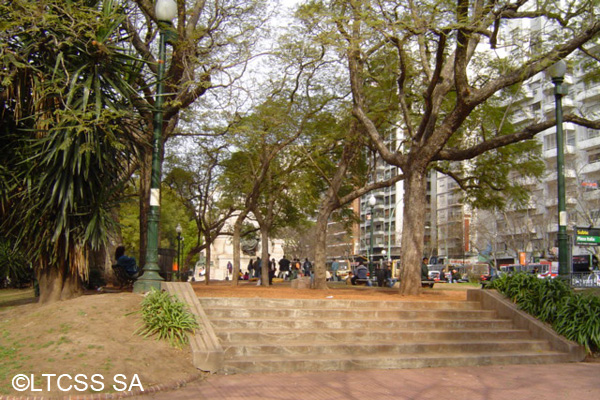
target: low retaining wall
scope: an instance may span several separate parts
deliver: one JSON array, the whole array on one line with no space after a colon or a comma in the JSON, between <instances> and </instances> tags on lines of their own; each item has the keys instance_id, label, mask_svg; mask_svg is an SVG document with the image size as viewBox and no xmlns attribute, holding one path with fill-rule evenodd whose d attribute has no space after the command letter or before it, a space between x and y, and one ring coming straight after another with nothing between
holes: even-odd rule
<instances>
[{"instance_id":1,"label":"low retaining wall","mask_svg":"<svg viewBox=\"0 0 600 400\"><path fill-rule=\"evenodd\" d=\"M517 328L530 331L534 338L546 340L550 342L551 346L554 350L570 354L570 361L575 362L583 361L586 355L584 347L557 334L551 327L518 308L517 306L495 290L474 290L467 290L467 301L479 301L485 310L495 310L500 318L511 319Z\"/></svg>"},{"instance_id":2,"label":"low retaining wall","mask_svg":"<svg viewBox=\"0 0 600 400\"><path fill-rule=\"evenodd\" d=\"M189 306L190 310L197 318L200 328L194 335L190 335L189 339L192 351L193 361L194 366L202 371L213 372L217 372L223 367L224 353L219 340L215 332L190 283L184 282L161 282L161 288L171 294L177 296L180 301L184 302Z\"/></svg>"}]
</instances>

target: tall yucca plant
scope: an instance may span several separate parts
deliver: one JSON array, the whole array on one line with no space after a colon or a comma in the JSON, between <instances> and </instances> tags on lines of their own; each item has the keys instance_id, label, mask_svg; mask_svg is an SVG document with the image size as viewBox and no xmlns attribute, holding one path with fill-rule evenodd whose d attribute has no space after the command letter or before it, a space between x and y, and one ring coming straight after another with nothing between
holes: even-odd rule
<instances>
[{"instance_id":1,"label":"tall yucca plant","mask_svg":"<svg viewBox=\"0 0 600 400\"><path fill-rule=\"evenodd\" d=\"M112 227L108 211L117 199L129 165L135 161L136 150L131 139L138 129L131 102L136 93L130 84L139 73L142 63L130 56L126 46L126 38L119 29L125 10L120 9L111 1L66 2L55 0L38 1L17 0L8 5L0 5L0 14L12 16L3 27L1 45L8 56L2 57L2 82L6 87L3 98L3 121L9 122L1 133L18 151L8 161L7 183L4 189L2 230L28 250L41 279L40 285L42 301L70 297L77 291L79 279L86 277L89 250L102 244Z\"/></svg>"}]
</instances>

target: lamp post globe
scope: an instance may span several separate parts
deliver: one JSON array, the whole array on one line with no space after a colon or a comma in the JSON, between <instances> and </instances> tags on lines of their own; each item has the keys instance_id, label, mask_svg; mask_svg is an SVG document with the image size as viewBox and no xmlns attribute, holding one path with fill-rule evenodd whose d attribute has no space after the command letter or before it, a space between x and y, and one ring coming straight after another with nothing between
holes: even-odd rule
<instances>
[{"instance_id":1,"label":"lamp post globe","mask_svg":"<svg viewBox=\"0 0 600 400\"><path fill-rule=\"evenodd\" d=\"M368 202L371 207L374 207L376 204L376 199L374 195L372 195L368 198Z\"/></svg>"},{"instance_id":2,"label":"lamp post globe","mask_svg":"<svg viewBox=\"0 0 600 400\"><path fill-rule=\"evenodd\" d=\"M566 228L568 221L568 215L566 209L565 182L564 159L563 111L562 110L562 99L563 95L567 94L566 88L562 86L567 67L565 60L559 60L547 70L555 87L554 93L555 97L556 131L557 159L558 217L558 232L559 264L559 277L566 278L569 273L569 260Z\"/></svg>"},{"instance_id":3,"label":"lamp post globe","mask_svg":"<svg viewBox=\"0 0 600 400\"><path fill-rule=\"evenodd\" d=\"M565 61L561 59L554 64L550 67L547 69L548 73L552 79L559 78L564 78L564 77L566 73L567 65Z\"/></svg>"},{"instance_id":4,"label":"lamp post globe","mask_svg":"<svg viewBox=\"0 0 600 400\"><path fill-rule=\"evenodd\" d=\"M177 3L173 0L156 0L155 13L159 22L158 27L160 32L159 43L159 53L157 63L157 84L153 123L153 140L152 163L150 189L150 205L148 214L146 260L142 274L139 279L135 282L133 290L137 293L144 293L153 289L160 290L162 278L159 274L160 269L158 263L158 233L160 217L160 191L163 143L162 133L163 125L163 103L166 48L166 31L177 14Z\"/></svg>"},{"instance_id":5,"label":"lamp post globe","mask_svg":"<svg viewBox=\"0 0 600 400\"><path fill-rule=\"evenodd\" d=\"M177 15L177 3L173 0L157 0L155 6L155 10L156 16L159 21L171 22Z\"/></svg>"}]
</instances>

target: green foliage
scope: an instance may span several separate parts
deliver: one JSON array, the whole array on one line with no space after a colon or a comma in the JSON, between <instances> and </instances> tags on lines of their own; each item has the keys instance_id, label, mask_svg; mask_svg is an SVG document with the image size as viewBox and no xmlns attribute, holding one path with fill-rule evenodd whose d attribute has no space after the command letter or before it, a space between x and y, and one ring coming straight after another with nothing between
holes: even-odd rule
<instances>
[{"instance_id":1,"label":"green foliage","mask_svg":"<svg viewBox=\"0 0 600 400\"><path fill-rule=\"evenodd\" d=\"M144 326L136 332L142 336L148 337L156 334L158 339L167 339L172 346L181 348L183 345L188 343L188 333L193 333L200 328L194 316L188 309L185 304L166 292L152 289L146 296L142 303L141 313Z\"/></svg>"},{"instance_id":2,"label":"green foliage","mask_svg":"<svg viewBox=\"0 0 600 400\"><path fill-rule=\"evenodd\" d=\"M553 328L560 334L585 346L587 351L590 352L594 349L600 349L600 298L587 294L578 294L565 298L553 324Z\"/></svg>"},{"instance_id":3,"label":"green foliage","mask_svg":"<svg viewBox=\"0 0 600 400\"><path fill-rule=\"evenodd\" d=\"M8 240L0 239L0 282L1 284L3 279L8 278L8 282L10 282L10 286L18 286L31 282L33 278L32 271L28 268L30 264L24 254L17 249L14 248Z\"/></svg>"},{"instance_id":4,"label":"green foliage","mask_svg":"<svg viewBox=\"0 0 600 400\"><path fill-rule=\"evenodd\" d=\"M7 21L0 33L0 90L4 95L0 97L0 154L1 192L0 203L0 232L26 250L38 269L50 268L73 272L84 278L87 272L89 250L98 248L107 240L107 235L114 227L111 210L119 200L123 186L128 178L126 171L138 149L130 134L140 127L135 118L130 98L134 91L129 83L139 75L141 61L130 56L125 37L119 28L125 14L118 4L111 1L68 2L53 0L36 1L20 0L0 5L0 13Z\"/></svg>"},{"instance_id":5,"label":"green foliage","mask_svg":"<svg viewBox=\"0 0 600 400\"><path fill-rule=\"evenodd\" d=\"M551 324L556 332L584 346L588 352L594 351L600 348L600 301L599 297L587 294L577 294L572 291L565 282L559 279L540 279L531 274L519 273L512 275L504 275L492 282L491 287L504 294L517 304L519 308L538 318L543 321Z\"/></svg>"}]
</instances>

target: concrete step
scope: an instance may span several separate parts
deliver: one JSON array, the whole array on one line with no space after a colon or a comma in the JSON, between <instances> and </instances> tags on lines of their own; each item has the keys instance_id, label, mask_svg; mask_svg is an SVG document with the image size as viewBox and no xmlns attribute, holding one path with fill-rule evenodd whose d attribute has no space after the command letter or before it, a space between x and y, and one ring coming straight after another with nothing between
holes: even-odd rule
<instances>
[{"instance_id":1,"label":"concrete step","mask_svg":"<svg viewBox=\"0 0 600 400\"><path fill-rule=\"evenodd\" d=\"M204 309L209 317L234 319L261 318L318 319L347 319L347 318L367 320L384 319L448 319L452 320L463 319L494 318L497 314L492 310L461 310L439 309L403 310L383 309L373 309L363 308L350 310L332 309L306 308L278 308L274 309L258 308L231 308L213 307Z\"/></svg>"},{"instance_id":2,"label":"concrete step","mask_svg":"<svg viewBox=\"0 0 600 400\"><path fill-rule=\"evenodd\" d=\"M305 330L333 330L362 331L367 326L372 329L390 329L403 330L412 329L417 330L440 329L484 329L482 328L501 330L510 329L513 325L511 320L482 318L478 319L432 319L428 320L422 319L384 319L370 320L367 325L363 319L311 319L261 318L257 319L253 318L238 319L224 318L218 318L213 316L210 321L217 331L242 330L252 331L270 329Z\"/></svg>"},{"instance_id":3,"label":"concrete step","mask_svg":"<svg viewBox=\"0 0 600 400\"><path fill-rule=\"evenodd\" d=\"M481 353L486 352L491 354L506 352L541 352L550 350L549 343L545 341L532 339L528 340L521 339L505 340L469 340L465 341L451 340L427 342L421 341L399 343L389 342L374 342L334 343L330 341L313 341L310 337L306 337L304 342L274 342L269 344L235 343L227 343L223 345L226 364L230 358L243 357L253 358L257 356L276 355L286 356L303 355L313 356L326 354L333 355L367 355L375 353L391 355L398 354L436 354L440 355L448 353Z\"/></svg>"},{"instance_id":4,"label":"concrete step","mask_svg":"<svg viewBox=\"0 0 600 400\"><path fill-rule=\"evenodd\" d=\"M565 362L569 360L568 354L553 351L548 340L534 339L528 330L515 328L512 320L498 317L496 309L483 310L480 301L373 301L324 299L320 300L297 299L227 298L201 298L200 302L222 346L224 354L224 373L282 372L305 371L346 370L373 368L416 368L442 366Z\"/></svg>"},{"instance_id":5,"label":"concrete step","mask_svg":"<svg viewBox=\"0 0 600 400\"><path fill-rule=\"evenodd\" d=\"M424 330L402 330L386 328L375 329L371 326L359 331L353 331L342 329L333 330L329 329L296 329L292 330L284 329L264 329L252 331L245 329L234 329L216 330L217 334L222 342L235 343L278 343L305 342L309 337L311 342L352 343L371 343L375 342L396 343L422 341L444 341L448 340L463 341L469 340L478 341L482 340L517 339L530 339L530 334L527 330L511 329L450 329L436 330L432 329Z\"/></svg>"},{"instance_id":6,"label":"concrete step","mask_svg":"<svg viewBox=\"0 0 600 400\"><path fill-rule=\"evenodd\" d=\"M321 300L309 299L282 299L260 298L207 298L199 298L201 303L206 309L211 308L253 308L284 309L288 308L293 309L308 309L312 308L327 309L352 310L364 308L369 309L417 310L427 309L428 310L436 309L459 310L481 310L481 303L476 301L381 301L359 300L348 300L326 299Z\"/></svg>"},{"instance_id":7,"label":"concrete step","mask_svg":"<svg viewBox=\"0 0 600 400\"><path fill-rule=\"evenodd\" d=\"M332 356L327 354L321 355L287 355L283 356L273 355L236 358L227 360L223 372L227 374L244 373L302 372L311 371L341 371L367 369L389 369L464 366L558 363L568 361L568 354L556 352L539 352L516 352L467 354L461 353L427 354L393 355L386 353L377 353L361 356L346 354Z\"/></svg>"}]
</instances>

